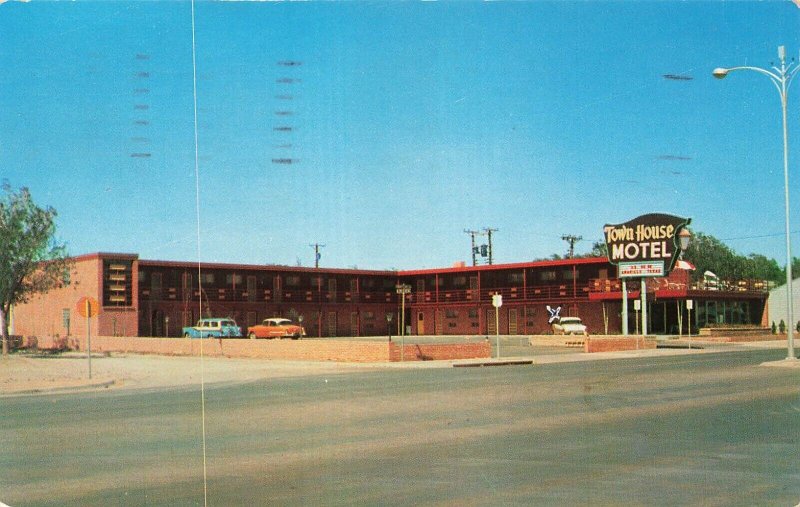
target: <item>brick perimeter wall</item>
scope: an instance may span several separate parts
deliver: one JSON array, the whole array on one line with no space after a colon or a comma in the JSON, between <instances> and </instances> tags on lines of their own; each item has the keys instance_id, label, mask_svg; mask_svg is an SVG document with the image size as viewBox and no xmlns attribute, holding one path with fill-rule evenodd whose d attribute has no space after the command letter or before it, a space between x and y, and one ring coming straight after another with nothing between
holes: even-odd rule
<instances>
[{"instance_id":1,"label":"brick perimeter wall","mask_svg":"<svg viewBox=\"0 0 800 507\"><path fill-rule=\"evenodd\" d=\"M401 361L400 345L387 342L326 339L322 340L247 340L121 337L97 336L91 338L91 348L93 353L113 352L181 356L199 356L202 347L203 355L210 357L253 358L275 360L294 360L348 362L378 362ZM404 361L490 358L491 346L487 341L481 343L405 345ZM87 351L87 338L72 336L68 338L41 337L25 339L24 346L42 349L65 349Z\"/></svg>"},{"instance_id":2,"label":"brick perimeter wall","mask_svg":"<svg viewBox=\"0 0 800 507\"><path fill-rule=\"evenodd\" d=\"M483 358L491 358L491 345L487 340L477 343L447 344L409 344L402 346L394 342L391 343L389 349L391 362L408 361L443 360Z\"/></svg>"},{"instance_id":3,"label":"brick perimeter wall","mask_svg":"<svg viewBox=\"0 0 800 507\"><path fill-rule=\"evenodd\" d=\"M629 336L625 337L586 337L584 344L584 352L588 353L633 350L656 349L657 345L656 338L640 336Z\"/></svg>"}]
</instances>

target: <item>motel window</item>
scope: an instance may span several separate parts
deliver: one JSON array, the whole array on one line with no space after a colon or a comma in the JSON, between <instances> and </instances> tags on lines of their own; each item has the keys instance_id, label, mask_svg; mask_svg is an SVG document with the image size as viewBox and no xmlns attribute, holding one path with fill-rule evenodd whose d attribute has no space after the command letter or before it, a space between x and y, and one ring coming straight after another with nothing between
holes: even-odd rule
<instances>
[{"instance_id":1,"label":"motel window","mask_svg":"<svg viewBox=\"0 0 800 507\"><path fill-rule=\"evenodd\" d=\"M453 278L453 287L457 288L464 287L465 287L467 283L467 279L466 276L457 276Z\"/></svg>"},{"instance_id":2,"label":"motel window","mask_svg":"<svg viewBox=\"0 0 800 507\"><path fill-rule=\"evenodd\" d=\"M478 310L473 308L474 309L469 309L468 313L468 317L471 319L477 319L478 317Z\"/></svg>"},{"instance_id":3,"label":"motel window","mask_svg":"<svg viewBox=\"0 0 800 507\"><path fill-rule=\"evenodd\" d=\"M574 270L568 269L570 270L564 270L563 273L563 279L566 280L580 279L580 274L578 270L572 271Z\"/></svg>"},{"instance_id":4,"label":"motel window","mask_svg":"<svg viewBox=\"0 0 800 507\"><path fill-rule=\"evenodd\" d=\"M213 285L215 282L215 277L213 273L202 273L200 276L201 281L203 285Z\"/></svg>"},{"instance_id":5,"label":"motel window","mask_svg":"<svg viewBox=\"0 0 800 507\"><path fill-rule=\"evenodd\" d=\"M243 281L243 279L242 275L236 274L227 274L226 277L226 281L227 285L241 285Z\"/></svg>"},{"instance_id":6,"label":"motel window","mask_svg":"<svg viewBox=\"0 0 800 507\"><path fill-rule=\"evenodd\" d=\"M374 317L374 312L368 311L362 313L363 317L366 320L372 320L376 317Z\"/></svg>"},{"instance_id":7,"label":"motel window","mask_svg":"<svg viewBox=\"0 0 800 507\"><path fill-rule=\"evenodd\" d=\"M522 284L524 281L524 273L520 272L513 272L509 274L509 282L513 284Z\"/></svg>"},{"instance_id":8,"label":"motel window","mask_svg":"<svg viewBox=\"0 0 800 507\"><path fill-rule=\"evenodd\" d=\"M70 335L70 310L69 308L65 308L63 309L62 310L62 324L65 331L65 335L68 336Z\"/></svg>"},{"instance_id":9,"label":"motel window","mask_svg":"<svg viewBox=\"0 0 800 507\"><path fill-rule=\"evenodd\" d=\"M457 310L447 309L445 313L445 317L449 319L453 319L458 318L458 312Z\"/></svg>"},{"instance_id":10,"label":"motel window","mask_svg":"<svg viewBox=\"0 0 800 507\"><path fill-rule=\"evenodd\" d=\"M300 285L300 277L296 275L291 275L293 276L286 276L285 279L285 285L288 287L296 287Z\"/></svg>"},{"instance_id":11,"label":"motel window","mask_svg":"<svg viewBox=\"0 0 800 507\"><path fill-rule=\"evenodd\" d=\"M360 282L361 287L365 289L371 289L375 287L375 280L373 279L362 279Z\"/></svg>"},{"instance_id":12,"label":"motel window","mask_svg":"<svg viewBox=\"0 0 800 507\"><path fill-rule=\"evenodd\" d=\"M556 280L556 272L554 271L542 271L544 272L540 272L539 277L541 281L552 281Z\"/></svg>"}]
</instances>

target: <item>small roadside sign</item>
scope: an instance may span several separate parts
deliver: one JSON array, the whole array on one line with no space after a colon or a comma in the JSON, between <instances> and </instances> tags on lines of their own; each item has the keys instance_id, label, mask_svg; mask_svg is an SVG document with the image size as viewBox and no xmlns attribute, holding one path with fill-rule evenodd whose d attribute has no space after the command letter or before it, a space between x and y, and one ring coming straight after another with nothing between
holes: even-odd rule
<instances>
[{"instance_id":1,"label":"small roadside sign","mask_svg":"<svg viewBox=\"0 0 800 507\"><path fill-rule=\"evenodd\" d=\"M87 318L97 316L100 312L100 307L99 303L96 299L87 296L80 299L77 304L76 309L79 315Z\"/></svg>"},{"instance_id":2,"label":"small roadside sign","mask_svg":"<svg viewBox=\"0 0 800 507\"><path fill-rule=\"evenodd\" d=\"M494 294L492 297L492 305L496 308L498 308L502 306L502 295L498 294Z\"/></svg>"}]
</instances>

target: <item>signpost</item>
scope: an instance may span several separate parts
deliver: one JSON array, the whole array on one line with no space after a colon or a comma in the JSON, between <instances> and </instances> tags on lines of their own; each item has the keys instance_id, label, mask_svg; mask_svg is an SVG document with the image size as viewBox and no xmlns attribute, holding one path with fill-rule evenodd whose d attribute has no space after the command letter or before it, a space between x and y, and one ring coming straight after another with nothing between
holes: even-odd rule
<instances>
[{"instance_id":1,"label":"signpost","mask_svg":"<svg viewBox=\"0 0 800 507\"><path fill-rule=\"evenodd\" d=\"M86 318L87 328L87 346L88 370L89 378L92 379L91 356L91 340L90 335L91 317L99 315L100 311L99 303L96 299L86 296L88 297L83 297L78 301L76 309L78 314Z\"/></svg>"},{"instance_id":2,"label":"signpost","mask_svg":"<svg viewBox=\"0 0 800 507\"><path fill-rule=\"evenodd\" d=\"M404 362L404 347L405 325L405 312L404 308L406 295L409 294L411 290L411 286L407 284L396 284L396 292L401 298L401 362Z\"/></svg>"},{"instance_id":3,"label":"signpost","mask_svg":"<svg viewBox=\"0 0 800 507\"><path fill-rule=\"evenodd\" d=\"M679 235L690 223L691 219L665 214L655 213L643 215L621 224L605 224L604 233L609 262L618 266L618 276L623 280L623 299L622 310L623 334L627 334L628 306L625 279L630 278L641 278L642 335L647 335L647 321L646 278L667 276L674 266L681 251ZM637 309L637 335L638 333L638 307Z\"/></svg>"},{"instance_id":4,"label":"signpost","mask_svg":"<svg viewBox=\"0 0 800 507\"><path fill-rule=\"evenodd\" d=\"M497 354L497 358L500 358L500 344L499 321L499 309L502 305L502 295L497 293L492 296L492 303L495 308L496 318L496 332Z\"/></svg>"}]
</instances>

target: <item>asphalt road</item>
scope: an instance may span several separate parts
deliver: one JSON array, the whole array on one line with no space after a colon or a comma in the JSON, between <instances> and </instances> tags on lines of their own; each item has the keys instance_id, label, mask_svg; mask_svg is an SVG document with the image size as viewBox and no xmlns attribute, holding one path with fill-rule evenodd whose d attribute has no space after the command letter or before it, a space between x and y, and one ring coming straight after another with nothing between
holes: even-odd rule
<instances>
[{"instance_id":1,"label":"asphalt road","mask_svg":"<svg viewBox=\"0 0 800 507\"><path fill-rule=\"evenodd\" d=\"M279 379L205 387L207 500L209 505L705 505L797 505L800 501L798 426L800 419L800 369L758 367L762 361L783 359L782 350L750 350L740 352L540 365L434 369L401 369ZM16 507L31 505L204 505L204 480L200 387L65 394L0 399L0 501Z\"/></svg>"}]
</instances>

